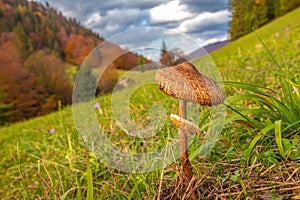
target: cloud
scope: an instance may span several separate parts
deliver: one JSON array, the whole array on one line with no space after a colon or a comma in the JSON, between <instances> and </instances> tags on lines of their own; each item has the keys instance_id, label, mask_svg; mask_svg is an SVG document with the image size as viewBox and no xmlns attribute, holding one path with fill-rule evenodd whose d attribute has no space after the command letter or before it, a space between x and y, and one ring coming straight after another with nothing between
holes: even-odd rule
<instances>
[{"instance_id":1,"label":"cloud","mask_svg":"<svg viewBox=\"0 0 300 200\"><path fill-rule=\"evenodd\" d=\"M165 2L165 0L138 0L140 1L134 0L115 0L105 1L97 0L99 1L95 1L99 6L97 7L100 7L100 4L103 10L109 10L117 8L137 8L141 10L145 10L150 9L156 6Z\"/></svg>"},{"instance_id":2,"label":"cloud","mask_svg":"<svg viewBox=\"0 0 300 200\"><path fill-rule=\"evenodd\" d=\"M110 43L121 44L122 48L126 49L135 53L139 53L145 56L151 57L152 60L159 60L161 54L162 42L165 42L168 50L172 50L176 49L184 51L186 55L191 52L201 47L197 41L190 37L177 31L164 28L152 27L147 28L142 28L129 30L115 35L107 39Z\"/></svg>"},{"instance_id":3,"label":"cloud","mask_svg":"<svg viewBox=\"0 0 300 200\"><path fill-rule=\"evenodd\" d=\"M189 10L192 12L198 13L209 12L216 12L222 10L227 9L229 2L229 0L184 0L183 2L187 5Z\"/></svg>"},{"instance_id":4,"label":"cloud","mask_svg":"<svg viewBox=\"0 0 300 200\"><path fill-rule=\"evenodd\" d=\"M208 31L209 30L217 29L219 28L218 26L226 25L228 23L229 17L229 11L227 10L223 10L214 13L206 12L199 14L197 17L183 21L177 29L182 32L187 33Z\"/></svg>"},{"instance_id":5,"label":"cloud","mask_svg":"<svg viewBox=\"0 0 300 200\"><path fill-rule=\"evenodd\" d=\"M87 19L84 23L84 25L88 27L92 27L100 23L103 18L100 13L101 12L94 12L96 13L92 13Z\"/></svg>"},{"instance_id":6,"label":"cloud","mask_svg":"<svg viewBox=\"0 0 300 200\"><path fill-rule=\"evenodd\" d=\"M178 21L183 20L192 16L192 13L190 13L187 6L183 4L182 3L181 5L179 0L174 0L164 4L162 4L151 9L150 12L150 19L151 23L161 23Z\"/></svg>"},{"instance_id":7,"label":"cloud","mask_svg":"<svg viewBox=\"0 0 300 200\"><path fill-rule=\"evenodd\" d=\"M129 28L133 28L141 26L144 22L143 20L145 15L145 12L141 10L133 8L129 8L127 9L123 8L121 9L113 9L108 11L104 14L97 12L90 14L83 23L86 27L99 31L101 35L105 37L109 37L114 34L127 30Z\"/></svg>"},{"instance_id":8,"label":"cloud","mask_svg":"<svg viewBox=\"0 0 300 200\"><path fill-rule=\"evenodd\" d=\"M44 3L48 1L51 6L62 12L65 16L75 18L86 27L91 29L96 32L101 36L109 40L116 35L122 36L124 40L115 42L128 49L133 49L136 47L140 47L144 48L148 46L153 46L161 47L162 40L165 40L169 49L180 47L185 51L189 51L194 48L184 45L185 41L181 41L172 31L178 31L185 34L189 37L193 38L197 46L201 46L205 44L209 41L217 41L228 36L227 30L228 30L229 13L227 10L229 0L173 0L169 1L163 0L112 0L108 1L102 0L95 0L89 1L81 0L36 0ZM137 33L125 34L128 31L145 27L158 27L170 29L171 33L165 30L160 32L154 32L146 28L145 31L137 31Z\"/></svg>"}]
</instances>

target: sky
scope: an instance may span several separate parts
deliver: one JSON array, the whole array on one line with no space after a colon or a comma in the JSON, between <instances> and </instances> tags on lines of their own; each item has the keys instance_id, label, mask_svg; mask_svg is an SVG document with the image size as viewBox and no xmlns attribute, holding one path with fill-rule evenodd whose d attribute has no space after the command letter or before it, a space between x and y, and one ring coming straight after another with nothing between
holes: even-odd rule
<instances>
[{"instance_id":1,"label":"sky","mask_svg":"<svg viewBox=\"0 0 300 200\"><path fill-rule=\"evenodd\" d=\"M228 23L230 19L230 14L228 10L228 0L127 0L47 0L51 7L53 7L62 12L65 16L74 18L86 27L91 29L107 40L118 44L131 51L141 52L153 60L158 59L158 51L162 46L162 41L165 41L168 50L176 50L188 54L197 49L207 44L228 39ZM45 3L46 0L39 0L37 1Z\"/></svg>"}]
</instances>

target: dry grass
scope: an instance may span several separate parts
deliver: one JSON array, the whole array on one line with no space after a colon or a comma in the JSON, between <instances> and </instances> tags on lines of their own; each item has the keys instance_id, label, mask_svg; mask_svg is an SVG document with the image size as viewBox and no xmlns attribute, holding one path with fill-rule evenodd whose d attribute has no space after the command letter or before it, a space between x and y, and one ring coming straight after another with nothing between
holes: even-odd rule
<instances>
[{"instance_id":1,"label":"dry grass","mask_svg":"<svg viewBox=\"0 0 300 200\"><path fill-rule=\"evenodd\" d=\"M216 167L203 168L205 163L198 164L206 173L195 175L190 183L183 183L179 178L175 181L166 177L164 180L164 185L166 188L161 192L160 196L156 195L155 199L215 199L213 200L222 199L273 199L276 197L279 199L300 199L300 198L295 196L300 195L300 165L296 162L282 162L278 164L275 164L269 167L263 166L261 163L252 165L245 168L242 168L237 160L230 164L223 162L218 163L218 165L223 165L224 169L223 173L216 178L214 174ZM233 178L238 170L239 175Z\"/></svg>"}]
</instances>

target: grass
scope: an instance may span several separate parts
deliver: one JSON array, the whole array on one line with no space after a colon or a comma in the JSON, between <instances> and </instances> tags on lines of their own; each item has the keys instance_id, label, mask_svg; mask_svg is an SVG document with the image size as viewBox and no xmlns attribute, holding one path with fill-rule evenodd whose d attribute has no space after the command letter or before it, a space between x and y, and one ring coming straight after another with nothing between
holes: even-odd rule
<instances>
[{"instance_id":1,"label":"grass","mask_svg":"<svg viewBox=\"0 0 300 200\"><path fill-rule=\"evenodd\" d=\"M195 176L190 185L190 190L195 192L204 199L213 199L217 198L232 199L260 198L271 199L288 199L300 194L299 158L300 146L299 134L300 90L300 27L299 22L300 8L256 31L257 35L262 38L263 44L253 33L234 42L211 54L225 81L225 88L227 92L227 99L225 103L228 107L225 122L225 126L217 144L209 154L204 157L193 155L192 163L194 168ZM179 170L178 163L169 164L165 169L146 173L129 173L118 171L98 161L95 154L87 152L75 128L71 106L49 115L33 119L0 129L1 160L0 165L0 199L7 199L150 199L158 196L162 199L168 197L189 197L189 193L180 193L178 188L174 188ZM129 152L143 152L161 147L169 138L176 139L176 129L168 119L164 127L158 135L153 135L149 141L141 139L133 141L112 119L111 94L98 99L104 112L103 116L98 113L99 124L106 130L107 136L115 145ZM149 125L152 102L159 102L167 111L166 116L177 111L178 102L159 92L155 85L148 84L136 91L131 99L129 114L137 124ZM207 112L201 112L200 126L207 130ZM196 137L190 151L201 145L201 138ZM48 133L51 128L55 128L55 134Z\"/></svg>"}]
</instances>

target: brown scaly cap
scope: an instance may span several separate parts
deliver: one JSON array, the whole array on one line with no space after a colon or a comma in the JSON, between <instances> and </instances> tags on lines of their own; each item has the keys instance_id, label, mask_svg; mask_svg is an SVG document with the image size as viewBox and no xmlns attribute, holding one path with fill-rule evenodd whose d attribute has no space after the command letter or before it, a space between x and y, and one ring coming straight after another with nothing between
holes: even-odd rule
<instances>
[{"instance_id":1,"label":"brown scaly cap","mask_svg":"<svg viewBox=\"0 0 300 200\"><path fill-rule=\"evenodd\" d=\"M161 90L168 95L173 97L179 99L191 102L198 103L201 105L210 105L208 106L216 105L222 103L225 99L225 94L218 86L214 81L203 75L189 62L185 62L178 65L161 69L156 72L155 79L158 85L160 90Z\"/></svg>"}]
</instances>

